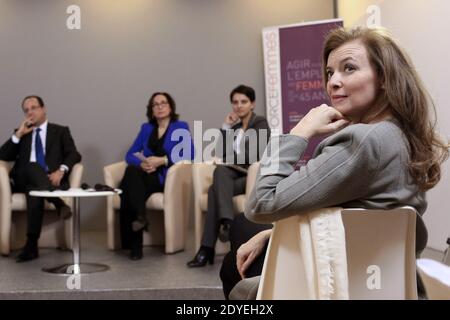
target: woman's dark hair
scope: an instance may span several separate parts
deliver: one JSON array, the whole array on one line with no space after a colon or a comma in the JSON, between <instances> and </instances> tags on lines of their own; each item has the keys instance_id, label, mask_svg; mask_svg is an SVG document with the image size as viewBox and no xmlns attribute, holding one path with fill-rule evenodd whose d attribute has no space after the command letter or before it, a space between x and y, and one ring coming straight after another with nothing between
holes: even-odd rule
<instances>
[{"instance_id":1,"label":"woman's dark hair","mask_svg":"<svg viewBox=\"0 0 450 320\"><path fill-rule=\"evenodd\" d=\"M232 102L233 98L233 96L237 93L242 94L246 96L250 99L251 103L255 101L255 93L254 89L248 86L243 85L239 85L231 91L230 96L230 102Z\"/></svg>"},{"instance_id":2,"label":"woman's dark hair","mask_svg":"<svg viewBox=\"0 0 450 320\"><path fill-rule=\"evenodd\" d=\"M164 92L155 92L150 98L147 106L147 110L146 115L150 124L157 124L156 120L153 115L153 106L155 97L159 95L163 95L167 100L171 109L170 116L171 121L175 121L178 120L179 116L176 112L176 104L173 98L168 93Z\"/></svg>"}]
</instances>

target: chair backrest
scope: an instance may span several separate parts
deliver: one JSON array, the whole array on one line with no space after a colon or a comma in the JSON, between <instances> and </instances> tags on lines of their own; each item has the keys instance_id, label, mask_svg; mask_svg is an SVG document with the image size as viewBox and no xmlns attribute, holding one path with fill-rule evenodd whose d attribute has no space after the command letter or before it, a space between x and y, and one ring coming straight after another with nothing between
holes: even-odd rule
<instances>
[{"instance_id":1,"label":"chair backrest","mask_svg":"<svg viewBox=\"0 0 450 320\"><path fill-rule=\"evenodd\" d=\"M428 299L433 300L450 300L450 267L440 262L428 259L417 259L417 265L418 269L425 288Z\"/></svg>"},{"instance_id":2,"label":"chair backrest","mask_svg":"<svg viewBox=\"0 0 450 320\"><path fill-rule=\"evenodd\" d=\"M417 292L415 258L415 231L416 211L410 207L403 207L392 210L343 209L341 213L343 224L345 229L349 294L349 299L417 299ZM265 260L258 293L258 299L308 299L308 294L303 263L300 253L300 247L298 217L294 216L275 223Z\"/></svg>"}]
</instances>

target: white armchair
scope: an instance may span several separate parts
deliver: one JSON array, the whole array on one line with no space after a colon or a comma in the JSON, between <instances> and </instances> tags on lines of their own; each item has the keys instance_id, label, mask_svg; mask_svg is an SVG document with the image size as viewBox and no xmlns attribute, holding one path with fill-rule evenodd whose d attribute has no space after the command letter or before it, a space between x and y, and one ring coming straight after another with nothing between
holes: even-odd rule
<instances>
[{"instance_id":1,"label":"white armchair","mask_svg":"<svg viewBox=\"0 0 450 320\"><path fill-rule=\"evenodd\" d=\"M437 261L429 259L417 259L417 267L424 285L427 296L429 300L450 300L450 266L449 266Z\"/></svg>"},{"instance_id":2,"label":"white armchair","mask_svg":"<svg viewBox=\"0 0 450 320\"><path fill-rule=\"evenodd\" d=\"M150 196L146 203L147 213L149 216L149 232L144 232L144 245L160 245L165 244L165 253L174 253L178 251L184 250L187 236L187 231L191 201L191 187L192 183L191 179L192 171L190 162L181 161L170 167L167 174L164 189L164 193L155 193ZM117 195L107 197L107 235L108 249L113 250L120 248L120 237L118 213L120 206L120 197ZM122 161L104 167L104 175L105 183L111 187L118 188L126 169L127 163Z\"/></svg>"},{"instance_id":3,"label":"white armchair","mask_svg":"<svg viewBox=\"0 0 450 320\"><path fill-rule=\"evenodd\" d=\"M194 220L195 228L195 249L198 250L200 246L206 217L207 207L208 190L212 184L214 170L216 166L211 162L205 162L203 163L195 163L192 167L192 174L194 193L194 206L195 216ZM236 214L244 211L246 201L252 190L255 183L257 172L259 168L259 161L250 166L247 175L246 190L245 194L238 195L233 197L233 201ZM224 253L230 250L228 245L218 242L216 246L216 253Z\"/></svg>"},{"instance_id":4,"label":"white armchair","mask_svg":"<svg viewBox=\"0 0 450 320\"><path fill-rule=\"evenodd\" d=\"M14 163L10 162L0 161L0 253L3 255L9 255L10 251L21 248L24 244L26 239L26 197L24 193L12 193L10 184L9 173ZM57 215L55 206L45 201L45 212L42 230L38 245L42 247L72 248L72 218L61 220ZM83 170L83 164L76 164L72 169L69 179L70 188L80 188ZM73 200L65 197L64 201L73 209Z\"/></svg>"},{"instance_id":5,"label":"white armchair","mask_svg":"<svg viewBox=\"0 0 450 320\"><path fill-rule=\"evenodd\" d=\"M417 290L415 256L415 239L416 211L411 207L402 207L396 209L386 210L342 209L341 214L345 232L349 296L350 300L361 299L367 300L388 299L417 299ZM312 299L308 293L306 275L300 249L300 232L298 216L293 216L288 218L277 221L274 226L265 258L264 265L259 285L257 299L269 300L286 299ZM376 275L379 281L379 287L371 287L369 284Z\"/></svg>"}]
</instances>

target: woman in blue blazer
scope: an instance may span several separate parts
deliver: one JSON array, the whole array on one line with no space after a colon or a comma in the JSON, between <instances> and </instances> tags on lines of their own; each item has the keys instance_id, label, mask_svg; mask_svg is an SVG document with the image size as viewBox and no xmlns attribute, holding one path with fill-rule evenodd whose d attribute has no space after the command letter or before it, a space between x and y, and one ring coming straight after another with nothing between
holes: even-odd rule
<instances>
[{"instance_id":1,"label":"woman in blue blazer","mask_svg":"<svg viewBox=\"0 0 450 320\"><path fill-rule=\"evenodd\" d=\"M147 106L148 123L143 124L139 133L126 155L125 159L128 165L120 185L122 190L120 212L120 224L122 249L130 249L130 259L135 260L142 259L143 230L147 228L145 201L154 193L163 192L166 175L170 166L181 160L192 160L194 156L194 147L187 122L177 120L175 100L166 92L157 92L152 95Z\"/></svg>"}]
</instances>

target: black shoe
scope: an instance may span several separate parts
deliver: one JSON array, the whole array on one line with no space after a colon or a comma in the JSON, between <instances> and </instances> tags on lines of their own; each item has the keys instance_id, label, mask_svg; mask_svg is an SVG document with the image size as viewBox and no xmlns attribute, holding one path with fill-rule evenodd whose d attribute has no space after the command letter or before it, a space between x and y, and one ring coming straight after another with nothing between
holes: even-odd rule
<instances>
[{"instance_id":1,"label":"black shoe","mask_svg":"<svg viewBox=\"0 0 450 320\"><path fill-rule=\"evenodd\" d=\"M194 258L194 259L188 262L187 265L190 268L197 267L201 267L205 266L208 261L210 265L214 263L214 258L215 252L214 254L214 249L202 246L197 253Z\"/></svg>"},{"instance_id":2,"label":"black shoe","mask_svg":"<svg viewBox=\"0 0 450 320\"><path fill-rule=\"evenodd\" d=\"M69 219L72 215L72 211L70 207L64 203L64 204L58 207L57 210L58 214L60 218L66 220L64 219Z\"/></svg>"},{"instance_id":3,"label":"black shoe","mask_svg":"<svg viewBox=\"0 0 450 320\"><path fill-rule=\"evenodd\" d=\"M36 259L39 257L38 249L36 245L36 247L33 247L25 246L21 253L16 257L16 262L19 263L28 261Z\"/></svg>"},{"instance_id":4,"label":"black shoe","mask_svg":"<svg viewBox=\"0 0 450 320\"><path fill-rule=\"evenodd\" d=\"M134 260L139 260L143 258L143 251L142 247L138 248L132 248L130 254L130 259L136 261Z\"/></svg>"},{"instance_id":5,"label":"black shoe","mask_svg":"<svg viewBox=\"0 0 450 320\"><path fill-rule=\"evenodd\" d=\"M231 224L231 220L226 219L222 224L221 224L218 237L221 242L228 242L229 240L229 233Z\"/></svg>"},{"instance_id":6,"label":"black shoe","mask_svg":"<svg viewBox=\"0 0 450 320\"><path fill-rule=\"evenodd\" d=\"M139 231L144 230L148 232L148 222L145 220L139 219L132 222L132 229L134 232L138 232Z\"/></svg>"}]
</instances>

